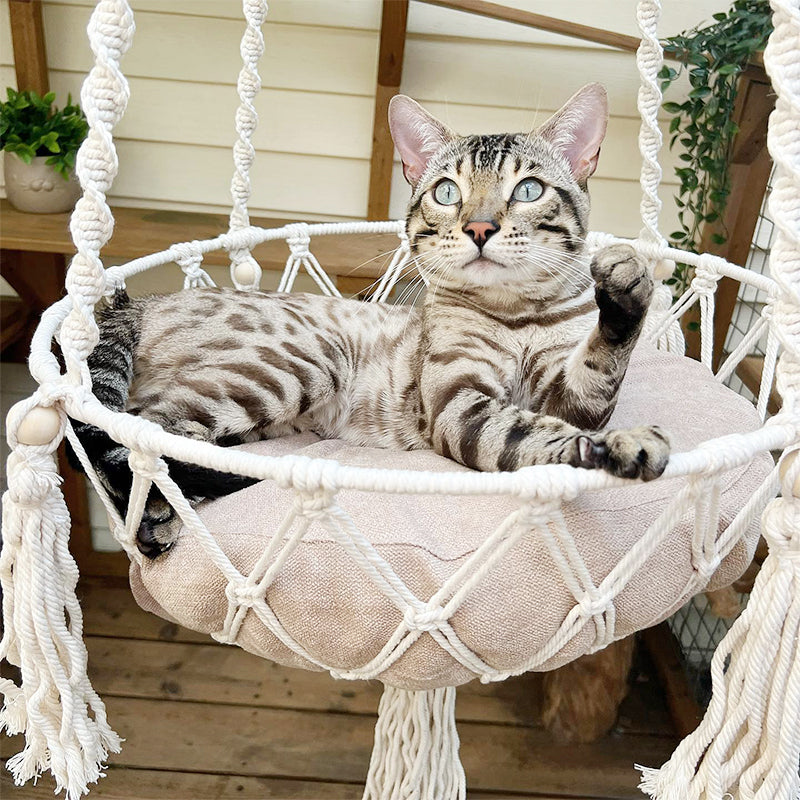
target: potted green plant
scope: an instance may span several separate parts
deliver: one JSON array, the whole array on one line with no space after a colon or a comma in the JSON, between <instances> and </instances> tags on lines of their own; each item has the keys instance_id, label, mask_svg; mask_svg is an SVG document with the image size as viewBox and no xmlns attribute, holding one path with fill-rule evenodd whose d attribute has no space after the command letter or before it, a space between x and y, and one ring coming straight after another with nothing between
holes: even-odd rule
<instances>
[{"instance_id":1,"label":"potted green plant","mask_svg":"<svg viewBox=\"0 0 800 800\"><path fill-rule=\"evenodd\" d=\"M73 171L77 150L88 133L88 124L82 110L68 98L66 106L60 110L54 106L55 94L50 92L41 97L34 91L17 91L7 88L7 101L0 103L0 147L5 153L5 183L7 196L12 205L20 211L39 213L56 213L70 210L80 194L80 188Z\"/></svg>"},{"instance_id":2,"label":"potted green plant","mask_svg":"<svg viewBox=\"0 0 800 800\"><path fill-rule=\"evenodd\" d=\"M678 69L665 65L659 75L664 91L686 70L691 88L684 102L666 102L663 107L670 116L671 148L679 144L681 165L674 170L680 181L679 195L675 199L679 212L680 229L670 234L671 245L697 253L704 226L722 219L730 192L729 157L738 128L733 117L740 75L758 52L763 50L773 27L769 0L735 0L728 11L715 13L711 25L695 28L666 40L664 44L665 53L679 61ZM680 264L669 282L677 298L688 286L693 272L685 265ZM711 235L713 244L725 243L725 233L721 230Z\"/></svg>"}]
</instances>

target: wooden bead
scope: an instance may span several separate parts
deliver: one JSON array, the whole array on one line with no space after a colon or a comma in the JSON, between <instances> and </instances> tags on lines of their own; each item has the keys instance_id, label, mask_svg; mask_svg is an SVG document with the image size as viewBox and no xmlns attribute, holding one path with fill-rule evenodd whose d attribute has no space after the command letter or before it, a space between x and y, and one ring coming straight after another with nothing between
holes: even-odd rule
<instances>
[{"instance_id":1,"label":"wooden bead","mask_svg":"<svg viewBox=\"0 0 800 800\"><path fill-rule=\"evenodd\" d=\"M794 463L800 456L800 450L795 450L783 458L780 464L779 471L782 483L786 478L787 474ZM800 475L798 475L794 482L794 483L790 490L792 497L800 499Z\"/></svg>"},{"instance_id":2,"label":"wooden bead","mask_svg":"<svg viewBox=\"0 0 800 800\"><path fill-rule=\"evenodd\" d=\"M250 286L255 282L257 275L254 266L248 262L241 262L235 266L233 272L235 280L239 285Z\"/></svg>"},{"instance_id":3,"label":"wooden bead","mask_svg":"<svg viewBox=\"0 0 800 800\"><path fill-rule=\"evenodd\" d=\"M655 264L653 272L653 277L658 280L665 280L671 277L676 267L675 261L668 259L662 259Z\"/></svg>"},{"instance_id":4,"label":"wooden bead","mask_svg":"<svg viewBox=\"0 0 800 800\"><path fill-rule=\"evenodd\" d=\"M17 439L22 445L39 446L44 445L56 438L60 429L60 417L56 408L36 406L27 413L19 425L17 431Z\"/></svg>"}]
</instances>

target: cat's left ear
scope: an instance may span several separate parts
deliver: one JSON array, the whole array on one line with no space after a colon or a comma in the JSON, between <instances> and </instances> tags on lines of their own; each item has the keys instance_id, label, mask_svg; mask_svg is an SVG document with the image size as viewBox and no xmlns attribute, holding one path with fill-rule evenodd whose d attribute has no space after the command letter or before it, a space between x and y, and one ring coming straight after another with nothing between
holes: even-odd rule
<instances>
[{"instance_id":1,"label":"cat's left ear","mask_svg":"<svg viewBox=\"0 0 800 800\"><path fill-rule=\"evenodd\" d=\"M396 95L391 100L389 106L389 124L392 137L402 160L404 177L414 187L424 172L431 157L445 144L456 136L453 132L419 105L415 100L403 95Z\"/></svg>"},{"instance_id":2,"label":"cat's left ear","mask_svg":"<svg viewBox=\"0 0 800 800\"><path fill-rule=\"evenodd\" d=\"M608 114L607 92L600 83L592 83L585 86L572 96L563 107L538 129L537 134L550 142L568 159L574 178L582 185L594 172L597 166L601 145L606 133Z\"/></svg>"}]
</instances>

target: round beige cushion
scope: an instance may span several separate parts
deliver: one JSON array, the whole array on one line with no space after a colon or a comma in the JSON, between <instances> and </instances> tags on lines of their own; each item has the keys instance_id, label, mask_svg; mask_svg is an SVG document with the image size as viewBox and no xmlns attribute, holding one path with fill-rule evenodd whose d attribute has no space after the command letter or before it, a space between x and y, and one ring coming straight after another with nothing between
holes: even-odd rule
<instances>
[{"instance_id":1,"label":"round beige cushion","mask_svg":"<svg viewBox=\"0 0 800 800\"><path fill-rule=\"evenodd\" d=\"M314 522L266 592L266 601L288 634L317 661L339 671L361 667L377 655L401 623L404 616L326 530ZM415 595L425 602L521 502L513 497L418 496L342 491L336 500ZM449 621L460 640L494 669L516 671L552 637L576 602L539 531L528 530L496 567L487 572ZM658 424L669 433L675 453L689 450L699 443L729 433L755 430L760 424L751 404L718 383L700 363L642 346L636 349L610 427ZM587 493L562 506L566 522L596 586L613 569L680 489L685 479L675 478ZM211 633L222 629L228 607L224 580L195 537L185 532L167 555L131 568L131 585L140 606L195 630ZM663 620L699 590L691 557L693 515L688 512L616 599L616 639ZM246 576L257 561L292 503L292 492L265 481L230 496L198 505L198 514L237 569ZM337 440L321 440L310 434L247 445L246 450L273 455L292 453L335 459L343 464L392 469L451 471L465 469L429 451L399 452L356 447ZM378 677L402 689L464 684L476 675L441 647L426 631L406 652ZM765 452L748 465L725 472L721 480L719 531L724 529L772 469L772 458ZM313 669L319 668L278 640L250 608L238 633L237 643L247 650L283 664ZM745 534L719 566L706 588L719 588L736 579L748 565L757 540L759 509ZM569 643L535 668L553 669L585 653L596 640L596 624L591 618Z\"/></svg>"}]
</instances>

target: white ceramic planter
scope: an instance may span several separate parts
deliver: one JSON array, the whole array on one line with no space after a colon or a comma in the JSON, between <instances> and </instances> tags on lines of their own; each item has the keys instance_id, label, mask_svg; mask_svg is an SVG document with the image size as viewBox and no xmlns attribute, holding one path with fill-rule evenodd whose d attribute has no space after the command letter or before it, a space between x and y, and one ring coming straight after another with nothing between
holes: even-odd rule
<instances>
[{"instance_id":1,"label":"white ceramic planter","mask_svg":"<svg viewBox=\"0 0 800 800\"><path fill-rule=\"evenodd\" d=\"M31 213L59 213L71 210L81 193L80 186L74 174L67 181L51 166L46 164L48 156L34 157L31 164L26 164L15 153L5 152L5 187L8 200L18 210Z\"/></svg>"}]
</instances>

